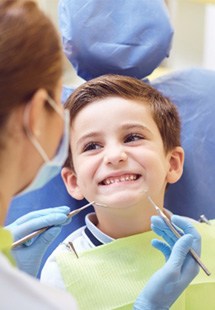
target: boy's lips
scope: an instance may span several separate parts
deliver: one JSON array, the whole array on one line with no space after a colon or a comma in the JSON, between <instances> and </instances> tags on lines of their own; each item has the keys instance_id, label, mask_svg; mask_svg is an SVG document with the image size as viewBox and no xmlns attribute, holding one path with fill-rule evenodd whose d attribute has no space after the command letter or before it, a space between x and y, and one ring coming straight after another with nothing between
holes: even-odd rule
<instances>
[{"instance_id":1,"label":"boy's lips","mask_svg":"<svg viewBox=\"0 0 215 310\"><path fill-rule=\"evenodd\" d=\"M124 174L116 176L111 176L106 178L99 183L99 185L109 185L117 183L128 182L135 181L140 178L140 174L127 173L125 174Z\"/></svg>"}]
</instances>

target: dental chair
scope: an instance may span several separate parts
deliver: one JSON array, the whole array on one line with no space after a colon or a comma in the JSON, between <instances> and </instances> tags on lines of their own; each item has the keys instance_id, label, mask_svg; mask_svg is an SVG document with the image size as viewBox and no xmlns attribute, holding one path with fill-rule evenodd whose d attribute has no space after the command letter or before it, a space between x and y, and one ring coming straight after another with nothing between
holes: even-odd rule
<instances>
[{"instance_id":1,"label":"dental chair","mask_svg":"<svg viewBox=\"0 0 215 310\"><path fill-rule=\"evenodd\" d=\"M64 52L81 78L87 80L103 74L112 73L133 76L147 81L147 76L152 73L169 54L173 33L167 10L163 0L134 0L130 1L120 0L101 1L97 0L59 0L59 18ZM158 79L149 82L177 105L182 119L182 144L185 150L185 163L183 176L179 182L169 187L166 196L165 204L168 209L177 214L188 216L198 220L202 213L209 219L215 218L215 206L213 202L213 195L215 168L214 160L215 152L215 72L201 69L190 69L184 71L168 74ZM77 201L69 196L64 185L60 175L58 175L43 188L34 192L27 194L13 200L10 207L6 224L13 222L17 218L30 211L63 205L68 205L72 210L84 205L86 201ZM48 249L43 263L57 245L71 232L84 224L84 216L93 209L89 208L73 218L71 224L63 228L61 233ZM64 101L73 89L65 85L63 96Z\"/></svg>"},{"instance_id":2,"label":"dental chair","mask_svg":"<svg viewBox=\"0 0 215 310\"><path fill-rule=\"evenodd\" d=\"M84 5L77 0L70 1L66 0L60 0L59 7L60 26L64 51L67 57L81 78L87 80L108 73L127 75L143 79L147 82L147 78L169 54L173 35L173 29L169 18L167 9L163 0L141 0L127 1L121 0L117 1L111 0L105 3L98 0L90 0ZM215 116L215 72L198 68L192 68L167 74L161 78L148 82L168 97L177 105L182 121L182 144L185 150L185 158L184 173L180 181L169 187L166 196L165 204L168 209L177 214L188 216L198 220L202 214L209 218L215 218L215 206L212 199L213 185L213 176L215 172L215 165L213 165L213 159L215 155L215 124L213 120ZM66 87L64 92L68 97L69 91Z\"/></svg>"}]
</instances>

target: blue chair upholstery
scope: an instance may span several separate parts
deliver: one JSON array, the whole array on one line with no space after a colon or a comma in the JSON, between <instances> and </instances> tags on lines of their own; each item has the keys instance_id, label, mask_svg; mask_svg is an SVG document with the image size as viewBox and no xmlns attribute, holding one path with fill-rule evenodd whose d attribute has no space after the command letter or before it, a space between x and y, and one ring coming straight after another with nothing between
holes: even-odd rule
<instances>
[{"instance_id":1,"label":"blue chair upholstery","mask_svg":"<svg viewBox=\"0 0 215 310\"><path fill-rule=\"evenodd\" d=\"M185 162L183 176L176 184L171 185L167 191L165 204L167 208L177 214L188 216L197 219L203 214L209 219L215 218L214 187L215 164L214 160L215 156L215 71L200 69L195 68L181 71L169 74L152 82L152 85L173 101L177 105L182 121L182 145L185 150Z\"/></svg>"}]
</instances>

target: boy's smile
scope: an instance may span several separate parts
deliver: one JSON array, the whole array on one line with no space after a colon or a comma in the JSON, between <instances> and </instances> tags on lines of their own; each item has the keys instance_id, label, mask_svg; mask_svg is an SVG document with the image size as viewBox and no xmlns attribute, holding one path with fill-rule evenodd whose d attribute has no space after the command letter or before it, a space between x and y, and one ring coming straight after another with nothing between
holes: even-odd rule
<instances>
[{"instance_id":1,"label":"boy's smile","mask_svg":"<svg viewBox=\"0 0 215 310\"><path fill-rule=\"evenodd\" d=\"M162 140L158 129L147 103L143 103L116 97L110 97L95 102L88 105L79 111L72 123L71 136L71 145L75 174L71 183L76 188L75 192L79 192L89 201L94 200L98 202L104 203L110 206L123 208L133 205L142 204L143 196L137 195L147 187L152 192L154 197L162 200L167 181L167 177L170 166L170 155L165 154Z\"/></svg>"},{"instance_id":2,"label":"boy's smile","mask_svg":"<svg viewBox=\"0 0 215 310\"><path fill-rule=\"evenodd\" d=\"M126 182L132 181L130 182L137 180L139 177L139 175L135 174L131 174L127 173L122 175L116 176L111 176L106 178L106 179L99 183L99 185L109 185L116 184Z\"/></svg>"}]
</instances>

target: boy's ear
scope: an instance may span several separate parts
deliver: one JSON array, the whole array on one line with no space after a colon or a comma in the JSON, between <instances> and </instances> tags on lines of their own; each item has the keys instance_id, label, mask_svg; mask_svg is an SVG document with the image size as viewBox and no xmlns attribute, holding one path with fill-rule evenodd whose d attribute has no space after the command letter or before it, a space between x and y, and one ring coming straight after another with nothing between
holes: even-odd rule
<instances>
[{"instance_id":1,"label":"boy's ear","mask_svg":"<svg viewBox=\"0 0 215 310\"><path fill-rule=\"evenodd\" d=\"M82 200L84 197L82 194L80 189L77 183L77 178L73 170L69 169L71 168L64 167L61 171L61 175L63 179L65 185L69 194L74 198L78 200Z\"/></svg>"},{"instance_id":2,"label":"boy's ear","mask_svg":"<svg viewBox=\"0 0 215 310\"><path fill-rule=\"evenodd\" d=\"M169 154L169 170L167 174L167 183L174 183L178 181L182 175L183 171L184 159L184 151L182 147L175 147Z\"/></svg>"}]
</instances>

